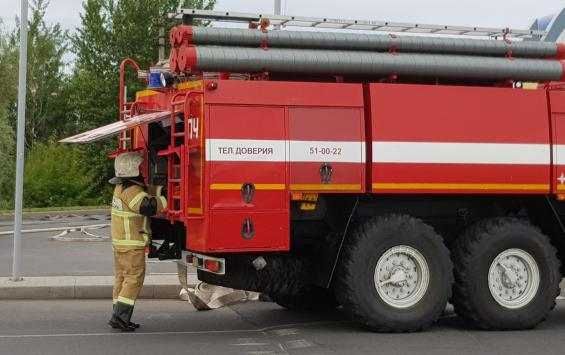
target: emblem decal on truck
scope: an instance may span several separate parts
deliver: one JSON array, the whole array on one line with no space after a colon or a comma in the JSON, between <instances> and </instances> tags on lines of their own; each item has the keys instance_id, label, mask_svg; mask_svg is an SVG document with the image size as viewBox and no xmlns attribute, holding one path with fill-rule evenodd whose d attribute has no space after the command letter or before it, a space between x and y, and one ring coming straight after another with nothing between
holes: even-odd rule
<instances>
[{"instance_id":1,"label":"emblem decal on truck","mask_svg":"<svg viewBox=\"0 0 565 355\"><path fill-rule=\"evenodd\" d=\"M560 184L560 185L564 185L565 183L565 176L562 172L561 174L557 179Z\"/></svg>"}]
</instances>

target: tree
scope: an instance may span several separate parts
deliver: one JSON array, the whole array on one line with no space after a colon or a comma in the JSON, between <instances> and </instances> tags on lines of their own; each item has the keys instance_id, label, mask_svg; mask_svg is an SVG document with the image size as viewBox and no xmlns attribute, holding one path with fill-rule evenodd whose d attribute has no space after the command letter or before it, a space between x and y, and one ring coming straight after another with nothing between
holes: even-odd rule
<instances>
[{"instance_id":1,"label":"tree","mask_svg":"<svg viewBox=\"0 0 565 355\"><path fill-rule=\"evenodd\" d=\"M158 60L158 39L160 26L164 26L168 29L175 25L175 21L167 19L167 14L176 11L182 0L84 0L81 17L82 25L72 39L73 49L76 55L76 62L71 85L70 104L73 130L77 132L114 122L118 117L119 64L125 58L131 58L137 61L141 67L147 68ZM113 174L112 163L104 154L116 149L117 145L115 140L107 140L100 143L83 147L81 156L83 161L93 175L97 176L96 183L99 191L107 185L107 181ZM185 7L212 9L216 0L190 0L182 2ZM140 82L132 79L135 73L129 73L128 85L131 99L131 93L142 88Z\"/></svg>"},{"instance_id":2,"label":"tree","mask_svg":"<svg viewBox=\"0 0 565 355\"><path fill-rule=\"evenodd\" d=\"M10 106L14 101L16 97L17 81L17 61L16 50L8 40L8 35L4 32L0 30L0 160L2 167L0 170L0 209L10 208L13 194L13 190L15 150L15 137L13 128L10 124L8 114L10 110Z\"/></svg>"},{"instance_id":3,"label":"tree","mask_svg":"<svg viewBox=\"0 0 565 355\"><path fill-rule=\"evenodd\" d=\"M47 25L44 21L46 10L49 5L49 0L31 0L31 15L29 21L28 46L27 83L26 116L26 144L29 149L37 142L47 142L50 137L65 126L66 107L65 88L66 76L64 72L65 67L64 56L68 48L67 32L62 30L59 24ZM17 29L13 31L10 40L12 46L17 48L19 41L19 20L17 20ZM13 103L11 115L15 124L16 118L16 105Z\"/></svg>"},{"instance_id":4,"label":"tree","mask_svg":"<svg viewBox=\"0 0 565 355\"><path fill-rule=\"evenodd\" d=\"M64 61L63 57L67 49L67 35L58 24L51 26L47 25L44 20L45 14L49 1L45 0L32 0L31 7L31 16L28 22L29 31L28 36L27 94L26 107L26 144L29 149L38 142L47 142L50 136L64 126L66 113ZM0 209L10 208L13 203L13 191L15 160L15 130L17 122L17 103L19 44L19 19L15 19L17 27L8 34L2 30L0 34L0 160L2 164L0 171Z\"/></svg>"}]
</instances>

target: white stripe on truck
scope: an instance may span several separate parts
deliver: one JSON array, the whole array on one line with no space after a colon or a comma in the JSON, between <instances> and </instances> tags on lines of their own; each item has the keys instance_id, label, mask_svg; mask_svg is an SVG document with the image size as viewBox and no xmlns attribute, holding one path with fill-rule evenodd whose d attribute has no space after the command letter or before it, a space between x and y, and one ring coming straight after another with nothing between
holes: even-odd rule
<instances>
[{"instance_id":1,"label":"white stripe on truck","mask_svg":"<svg viewBox=\"0 0 565 355\"><path fill-rule=\"evenodd\" d=\"M548 144L479 143L457 143L435 142L373 142L373 148L372 155L374 163L426 163L449 164L502 164L525 165L550 165L550 149Z\"/></svg>"},{"instance_id":2,"label":"white stripe on truck","mask_svg":"<svg viewBox=\"0 0 565 355\"><path fill-rule=\"evenodd\" d=\"M551 160L550 146L546 144L487 143L419 142L392 142L378 141L372 143L372 158L374 163L413 163L436 164L496 164L519 165L549 165ZM207 161L261 162L320 162L365 163L366 155L364 142L339 141L258 140L241 139L207 139ZM556 165L565 165L565 145L555 145L553 151L553 159Z\"/></svg>"},{"instance_id":3,"label":"white stripe on truck","mask_svg":"<svg viewBox=\"0 0 565 355\"><path fill-rule=\"evenodd\" d=\"M338 141L303 141L265 140L208 139L207 140L207 161L214 161L266 162L283 162L287 161L296 162L323 162L360 163L365 163L365 142Z\"/></svg>"}]
</instances>

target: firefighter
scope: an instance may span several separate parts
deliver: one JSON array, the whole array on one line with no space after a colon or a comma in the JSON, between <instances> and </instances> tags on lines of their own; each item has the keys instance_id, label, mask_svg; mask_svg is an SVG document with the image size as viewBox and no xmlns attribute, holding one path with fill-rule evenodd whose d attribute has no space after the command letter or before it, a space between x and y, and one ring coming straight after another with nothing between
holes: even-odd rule
<instances>
[{"instance_id":1,"label":"firefighter","mask_svg":"<svg viewBox=\"0 0 565 355\"><path fill-rule=\"evenodd\" d=\"M125 331L133 331L140 326L131 321L135 302L143 285L145 274L145 249L150 243L149 217L157 214L167 207L166 197L161 196L162 187L158 186L146 186L139 168L143 161L142 156L136 152L126 152L118 155L115 160L115 177L109 181L115 188L112 202L111 221L111 229L113 250L115 265L115 283L113 291L113 315L108 324L113 328Z\"/></svg>"}]
</instances>

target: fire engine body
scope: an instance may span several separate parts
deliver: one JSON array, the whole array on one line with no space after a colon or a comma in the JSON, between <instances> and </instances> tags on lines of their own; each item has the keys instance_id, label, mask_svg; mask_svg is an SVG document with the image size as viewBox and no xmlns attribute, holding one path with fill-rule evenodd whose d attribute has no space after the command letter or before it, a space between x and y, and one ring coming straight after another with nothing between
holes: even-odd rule
<instances>
[{"instance_id":1,"label":"fire engine body","mask_svg":"<svg viewBox=\"0 0 565 355\"><path fill-rule=\"evenodd\" d=\"M395 196L434 195L559 195L565 186L559 179L564 172L565 158L561 144L565 144L565 125L558 120L565 112L565 93L556 91L474 87L397 84L353 84L220 80L205 80L192 83L186 94L195 93L188 129L188 174L182 190L171 185L169 216L174 220L185 223L187 249L203 253L289 251L290 244L291 205L304 203L303 196L333 194L354 196L370 194L372 198L387 200ZM174 93L138 92L138 106L168 108ZM145 133L136 140L137 148L145 148L143 138L152 134ZM302 212L299 207L297 214L315 214L316 210ZM253 236L243 237L248 227ZM143 176L151 176L148 169Z\"/></svg>"},{"instance_id":2,"label":"fire engine body","mask_svg":"<svg viewBox=\"0 0 565 355\"><path fill-rule=\"evenodd\" d=\"M538 43L514 42L538 52L514 59L506 41L486 41L507 49L487 57L474 53L464 57L459 47L443 63L427 56L416 73L401 65L386 75L331 65L330 60L316 64L323 68L297 72L275 57L293 54L299 66L300 51L312 51L313 59L326 49L323 45L313 48L269 48L266 30L239 30L255 38L237 48L221 47L228 40L198 44L197 28L183 25L171 32L172 53L167 75L175 74L177 83L138 92L134 103L124 103L132 117L151 116L148 121L123 126L133 133L120 136L123 147L141 150L147 158L142 171L148 183L166 185L169 210L152 219L153 240L162 239L183 250L182 260L197 267L199 279L214 284L267 293L286 308L336 307L340 303L358 322L378 331L410 331L423 329L436 320L449 299L458 313L475 326L488 329L522 329L536 326L553 307L563 269L559 265L565 254L565 167L565 45L545 44L546 54L540 54ZM272 52L258 69L250 51ZM496 58L495 67L474 76L474 71ZM437 56L448 48L436 45L426 55ZM392 45L384 55L396 57L400 47ZM424 47L411 48L408 42L406 49L417 57ZM224 53L224 66L215 56ZM219 30L219 39L231 30ZM458 63L470 65L458 71Z\"/></svg>"}]
</instances>

